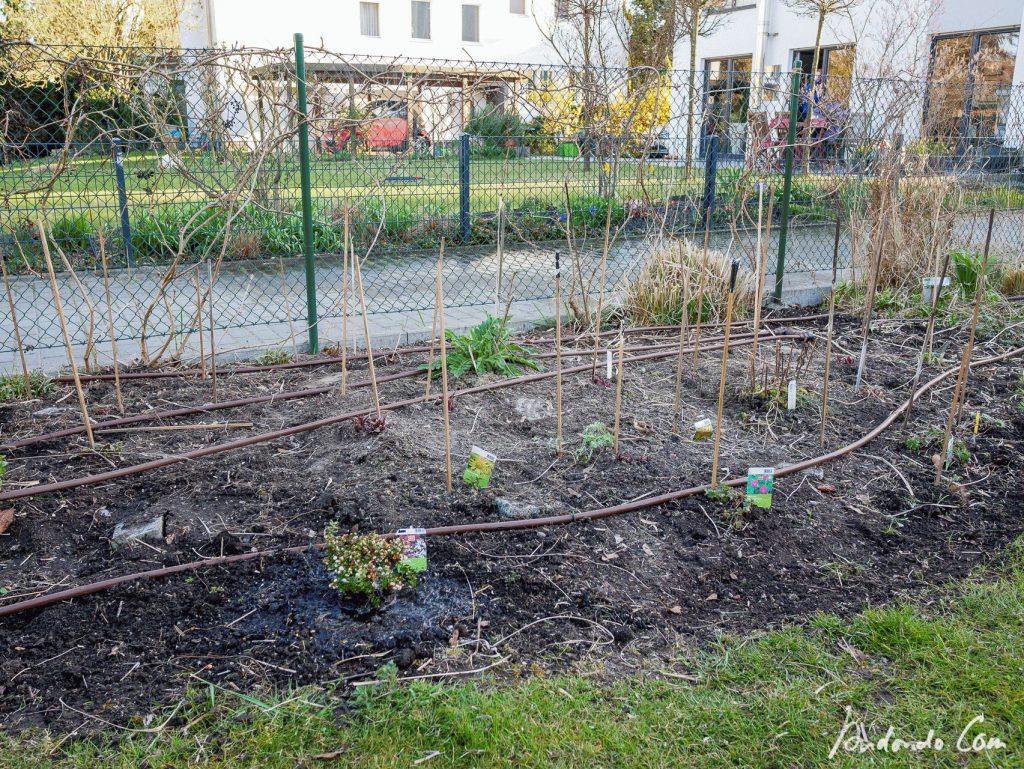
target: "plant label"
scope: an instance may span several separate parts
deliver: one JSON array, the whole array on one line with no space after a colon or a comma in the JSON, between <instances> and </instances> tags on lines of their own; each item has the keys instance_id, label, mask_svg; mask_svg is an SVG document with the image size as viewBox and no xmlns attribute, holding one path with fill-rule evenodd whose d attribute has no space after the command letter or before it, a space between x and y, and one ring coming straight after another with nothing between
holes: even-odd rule
<instances>
[{"instance_id":1,"label":"plant label","mask_svg":"<svg viewBox=\"0 0 1024 769\"><path fill-rule=\"evenodd\" d=\"M409 528L398 530L396 534L403 546L403 557L400 563L407 566L418 574L427 571L427 547L424 528Z\"/></svg>"},{"instance_id":2,"label":"plant label","mask_svg":"<svg viewBox=\"0 0 1024 769\"><path fill-rule=\"evenodd\" d=\"M612 352L610 349L606 351L606 379L611 382L613 378L613 361Z\"/></svg>"},{"instance_id":3,"label":"plant label","mask_svg":"<svg viewBox=\"0 0 1024 769\"><path fill-rule=\"evenodd\" d=\"M796 409L797 397L797 380L790 380L788 385L787 400L787 408L790 412Z\"/></svg>"},{"instance_id":4,"label":"plant label","mask_svg":"<svg viewBox=\"0 0 1024 769\"><path fill-rule=\"evenodd\" d=\"M495 455L476 446L472 446L463 478L464 482L473 487L483 489L489 486L494 465L497 459Z\"/></svg>"},{"instance_id":5,"label":"plant label","mask_svg":"<svg viewBox=\"0 0 1024 769\"><path fill-rule=\"evenodd\" d=\"M751 504L766 509L771 507L774 478L774 468L768 467L753 467L748 469L746 493L746 500Z\"/></svg>"},{"instance_id":6,"label":"plant label","mask_svg":"<svg viewBox=\"0 0 1024 769\"><path fill-rule=\"evenodd\" d=\"M698 441L703 441L711 438L714 432L713 422L709 419L705 418L694 423L694 431L693 440Z\"/></svg>"},{"instance_id":7,"label":"plant label","mask_svg":"<svg viewBox=\"0 0 1024 769\"><path fill-rule=\"evenodd\" d=\"M929 303L933 302L939 286L945 287L950 285L950 277L940 278L940 276L931 276L922 278L922 299L924 303Z\"/></svg>"}]
</instances>

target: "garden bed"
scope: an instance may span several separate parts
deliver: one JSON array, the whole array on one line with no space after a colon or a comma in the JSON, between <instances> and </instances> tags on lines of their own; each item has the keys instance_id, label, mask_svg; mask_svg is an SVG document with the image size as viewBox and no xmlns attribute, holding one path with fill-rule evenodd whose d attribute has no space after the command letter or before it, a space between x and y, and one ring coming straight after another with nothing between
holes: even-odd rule
<instances>
[{"instance_id":1,"label":"garden bed","mask_svg":"<svg viewBox=\"0 0 1024 769\"><path fill-rule=\"evenodd\" d=\"M402 677L488 669L500 675L585 668L611 678L638 670L670 668L683 647L708 643L721 633L740 633L805 620L819 610L844 614L958 578L1024 530L1013 496L1024 447L1019 358L972 371L966 413L981 412L977 437L968 430L947 482L935 487L931 459L948 411L952 378L926 393L905 430L899 422L862 450L819 469L778 479L771 509L744 508L740 500L701 495L617 517L553 528L429 538L429 572L419 586L390 597L378 612L332 591L319 552L274 556L143 582L0 620L0 710L11 727L101 728L179 700L188 685L221 687L249 695L269 685L371 681L381 666L393 661ZM574 454L587 425L614 422L615 388L587 373L565 377L565 454L555 456L552 379L453 399L452 424L455 491L445 492L443 432L438 404L419 404L388 413L383 432L366 432L350 422L99 485L15 501L15 521L0 539L0 605L106 578L205 557L321 541L328 522L367 533L585 511L705 483L710 479L712 443L690 440L692 422L715 413L720 352L700 354L701 393L687 361L681 436L671 432L675 358L626 365L619 456L600 448L589 462ZM859 320L838 323L826 448L818 444L822 345L814 352L796 411L746 394L749 346L731 353L722 438L721 478L744 476L749 466L783 466L847 444L873 428L907 397L924 324L880 319L873 334L864 394L853 393ZM179 419L175 424L251 423L251 427L96 434L102 450L92 453L80 437L9 453L5 488L90 474L371 405L369 388ZM321 367L221 377L221 400L338 382L337 363ZM186 378L125 382L127 413L205 402L209 383ZM2 437L7 440L75 425L76 411L33 417L46 406L73 407L72 390L62 386L44 400L3 408ZM459 480L472 444L499 456L490 489L474 490ZM163 513L165 539L116 547L110 541L117 524L141 522ZM967 330L939 334L935 350L945 361L928 366L922 381L957 363ZM424 387L420 376L380 385L385 403L412 397ZM113 412L113 385L93 381L86 391L95 416ZM1017 328L990 343L980 330L976 359L1021 344ZM423 355L407 354L378 364L378 376L414 366ZM760 350L771 375L777 343L765 340ZM350 369L351 382L367 376L361 361ZM794 328L822 333L822 325L797 324Z\"/></svg>"}]
</instances>

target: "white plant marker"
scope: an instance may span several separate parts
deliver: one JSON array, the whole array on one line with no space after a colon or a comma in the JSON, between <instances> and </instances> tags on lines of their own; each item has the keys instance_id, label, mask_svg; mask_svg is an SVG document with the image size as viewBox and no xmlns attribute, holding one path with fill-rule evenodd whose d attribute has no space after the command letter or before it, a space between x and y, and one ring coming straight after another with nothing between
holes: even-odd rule
<instances>
[{"instance_id":1,"label":"white plant marker","mask_svg":"<svg viewBox=\"0 0 1024 769\"><path fill-rule=\"evenodd\" d=\"M606 351L606 379L611 382L613 378L613 360L611 348Z\"/></svg>"},{"instance_id":2,"label":"white plant marker","mask_svg":"<svg viewBox=\"0 0 1024 769\"><path fill-rule=\"evenodd\" d=\"M788 393L787 408L790 412L796 409L797 395L797 382L795 379L789 381L788 388Z\"/></svg>"}]
</instances>

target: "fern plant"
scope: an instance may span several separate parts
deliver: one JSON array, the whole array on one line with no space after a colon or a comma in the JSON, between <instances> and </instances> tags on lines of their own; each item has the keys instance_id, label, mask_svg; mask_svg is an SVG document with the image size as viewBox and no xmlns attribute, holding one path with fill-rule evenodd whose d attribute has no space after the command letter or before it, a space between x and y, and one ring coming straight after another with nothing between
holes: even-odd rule
<instances>
[{"instance_id":1,"label":"fern plant","mask_svg":"<svg viewBox=\"0 0 1024 769\"><path fill-rule=\"evenodd\" d=\"M447 354L448 374L455 379L460 378L470 372L477 374L496 373L506 377L517 376L527 369L535 370L539 368L537 362L527 357L535 352L533 349L511 341L511 335L503 322L487 313L486 319L471 330L468 335L461 335L447 330L446 337L449 347ZM442 364L436 359L430 369L430 377L440 378ZM428 365L424 364L420 367L426 369Z\"/></svg>"}]
</instances>

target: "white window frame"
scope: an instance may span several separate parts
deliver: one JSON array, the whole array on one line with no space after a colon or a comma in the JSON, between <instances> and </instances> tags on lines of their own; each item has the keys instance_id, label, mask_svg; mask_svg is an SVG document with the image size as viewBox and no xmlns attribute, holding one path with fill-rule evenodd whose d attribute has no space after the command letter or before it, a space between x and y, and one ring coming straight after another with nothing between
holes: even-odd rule
<instances>
[{"instance_id":1,"label":"white window frame","mask_svg":"<svg viewBox=\"0 0 1024 769\"><path fill-rule=\"evenodd\" d=\"M481 5L473 3L465 3L461 5L462 23L462 42L475 43L480 43L481 13ZM475 38L470 38L466 36L466 11L471 8L475 9Z\"/></svg>"},{"instance_id":2,"label":"white window frame","mask_svg":"<svg viewBox=\"0 0 1024 769\"><path fill-rule=\"evenodd\" d=\"M432 10L430 0L410 0L411 26L411 38L414 40L432 40L431 20ZM427 9L426 18L426 35L416 35L416 10L419 5L425 5Z\"/></svg>"},{"instance_id":3,"label":"white window frame","mask_svg":"<svg viewBox=\"0 0 1024 769\"><path fill-rule=\"evenodd\" d=\"M360 0L359 6L360 28L360 35L364 37L380 38L381 34L380 17L380 3L372 0ZM364 7L372 7L375 13L374 22L376 29L376 34L365 31L363 26L364 16Z\"/></svg>"}]
</instances>

